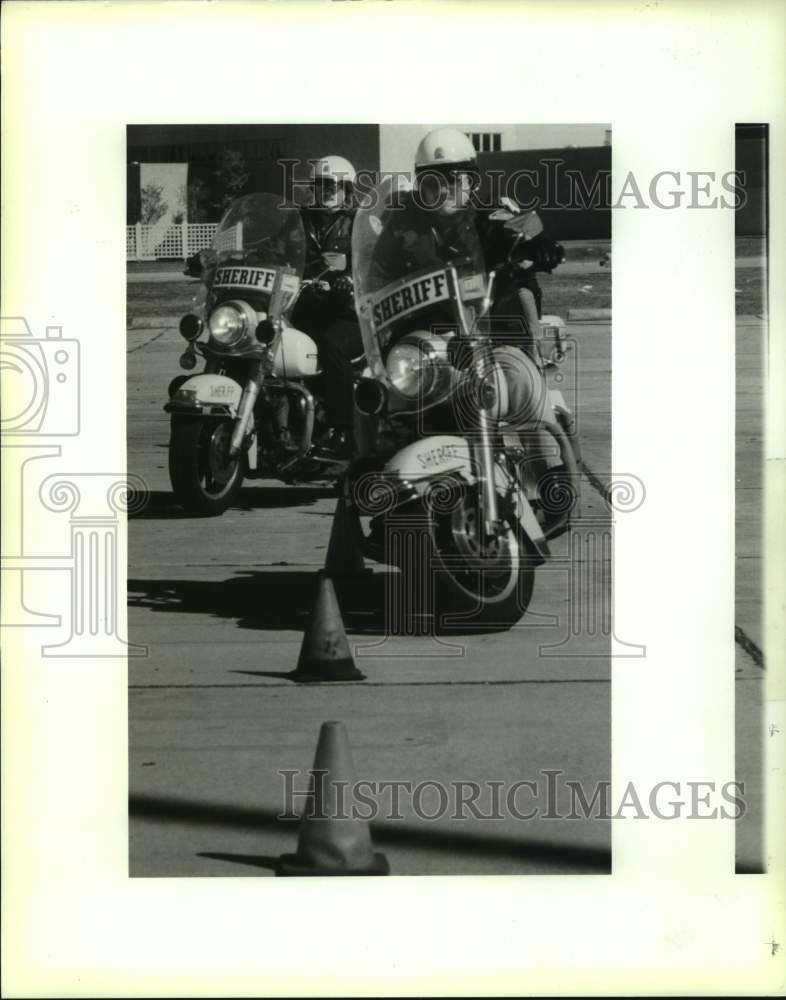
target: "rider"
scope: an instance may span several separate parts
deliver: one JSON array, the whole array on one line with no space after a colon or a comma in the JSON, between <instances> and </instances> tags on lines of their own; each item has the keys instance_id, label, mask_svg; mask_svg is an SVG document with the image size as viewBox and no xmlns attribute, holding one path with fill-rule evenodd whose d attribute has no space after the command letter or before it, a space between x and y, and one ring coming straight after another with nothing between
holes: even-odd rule
<instances>
[{"instance_id":1,"label":"rider","mask_svg":"<svg viewBox=\"0 0 786 1000\"><path fill-rule=\"evenodd\" d=\"M328 431L316 444L314 457L332 459L348 458L352 450L352 430L354 415L352 360L363 355L362 340L355 311L351 273L351 237L354 214L352 196L356 173L351 163L342 156L329 155L311 162L309 181L313 196L311 203L301 209L306 238L306 277L324 272L326 265L323 256L326 252L344 254L347 267L341 271L328 271L306 289L299 299L292 318L293 324L313 336L318 344L319 355L325 379L325 403Z\"/></svg>"},{"instance_id":2,"label":"rider","mask_svg":"<svg viewBox=\"0 0 786 1000\"><path fill-rule=\"evenodd\" d=\"M419 144L415 157L415 190L405 195L399 207L392 210L375 249L370 276L379 287L416 270L442 264L449 259L467 258L474 272L484 272L486 263L490 270L504 261L516 235L494 219L494 212L481 213L475 206L473 197L480 181L475 148L465 133L453 128L438 128L428 133ZM521 334L514 340L525 349L540 315L540 290L532 271L513 274L509 288L499 295L492 316L504 317L514 310ZM517 361L518 347L509 344L494 350L505 374L510 404L510 416L526 421L540 415L545 398L537 394L533 399L533 385L528 366ZM526 257L542 270L550 270L564 259L563 247L542 235L526 242Z\"/></svg>"}]
</instances>

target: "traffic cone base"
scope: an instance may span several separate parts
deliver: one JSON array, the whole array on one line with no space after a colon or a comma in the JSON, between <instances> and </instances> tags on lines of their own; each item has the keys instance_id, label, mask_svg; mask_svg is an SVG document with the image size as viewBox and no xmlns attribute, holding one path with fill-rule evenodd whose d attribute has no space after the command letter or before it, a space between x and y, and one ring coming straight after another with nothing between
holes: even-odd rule
<instances>
[{"instance_id":1,"label":"traffic cone base","mask_svg":"<svg viewBox=\"0 0 786 1000\"><path fill-rule=\"evenodd\" d=\"M297 854L286 854L281 856L275 874L280 877L301 876L321 877L350 876L384 876L390 874L390 866L384 854L376 852L373 855L373 862L368 867L348 870L339 870L309 866L300 861Z\"/></svg>"},{"instance_id":2,"label":"traffic cone base","mask_svg":"<svg viewBox=\"0 0 786 1000\"><path fill-rule=\"evenodd\" d=\"M312 683L365 680L366 676L356 667L353 659L350 657L345 659L335 660L325 660L318 663L310 663L300 664L290 675L291 679L299 683Z\"/></svg>"},{"instance_id":3,"label":"traffic cone base","mask_svg":"<svg viewBox=\"0 0 786 1000\"><path fill-rule=\"evenodd\" d=\"M324 722L321 727L311 777L309 804L300 824L296 853L282 855L276 868L276 876L387 875L391 871L385 855L374 852L369 821L347 814L343 807L344 789L355 786L355 773L346 729L341 722Z\"/></svg>"},{"instance_id":4,"label":"traffic cone base","mask_svg":"<svg viewBox=\"0 0 786 1000\"><path fill-rule=\"evenodd\" d=\"M351 654L332 580L321 572L318 577L316 600L304 637L297 665L290 677L295 681L309 683L326 681L365 680L365 675L357 669Z\"/></svg>"}]
</instances>

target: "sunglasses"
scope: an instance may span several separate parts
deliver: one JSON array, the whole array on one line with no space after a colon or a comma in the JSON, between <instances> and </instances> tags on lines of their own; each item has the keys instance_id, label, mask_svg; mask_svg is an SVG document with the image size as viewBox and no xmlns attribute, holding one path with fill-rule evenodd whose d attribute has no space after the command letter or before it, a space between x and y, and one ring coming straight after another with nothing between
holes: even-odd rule
<instances>
[{"instance_id":1,"label":"sunglasses","mask_svg":"<svg viewBox=\"0 0 786 1000\"><path fill-rule=\"evenodd\" d=\"M447 188L468 188L473 191L479 187L480 181L479 173L462 168L452 169L439 169L429 168L429 175L437 177Z\"/></svg>"}]
</instances>

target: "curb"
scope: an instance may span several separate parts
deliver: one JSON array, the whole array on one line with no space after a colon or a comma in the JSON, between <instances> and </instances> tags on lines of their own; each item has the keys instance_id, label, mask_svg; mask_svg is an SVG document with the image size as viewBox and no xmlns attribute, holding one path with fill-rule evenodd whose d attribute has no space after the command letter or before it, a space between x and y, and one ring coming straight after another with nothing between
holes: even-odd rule
<instances>
[{"instance_id":1,"label":"curb","mask_svg":"<svg viewBox=\"0 0 786 1000\"><path fill-rule=\"evenodd\" d=\"M574 309L569 309L567 317L568 321L611 321L611 309L605 308L599 308L595 309L589 308L576 308Z\"/></svg>"},{"instance_id":2,"label":"curb","mask_svg":"<svg viewBox=\"0 0 786 1000\"><path fill-rule=\"evenodd\" d=\"M173 271L171 272L126 272L127 283L161 283L174 284L178 283L189 284L198 284L201 279L184 275L181 271Z\"/></svg>"},{"instance_id":3,"label":"curb","mask_svg":"<svg viewBox=\"0 0 786 1000\"><path fill-rule=\"evenodd\" d=\"M163 328L177 328L179 323L180 317L166 316L154 316L138 317L132 318L127 328L137 329L142 328L148 329Z\"/></svg>"}]
</instances>

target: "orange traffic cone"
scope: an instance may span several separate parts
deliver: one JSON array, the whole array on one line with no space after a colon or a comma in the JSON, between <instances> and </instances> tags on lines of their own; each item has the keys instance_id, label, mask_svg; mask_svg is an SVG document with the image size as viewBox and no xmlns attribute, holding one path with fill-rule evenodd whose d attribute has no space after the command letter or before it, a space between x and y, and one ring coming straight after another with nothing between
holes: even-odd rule
<instances>
[{"instance_id":1,"label":"orange traffic cone","mask_svg":"<svg viewBox=\"0 0 786 1000\"><path fill-rule=\"evenodd\" d=\"M355 785L355 773L346 729L341 722L324 722L321 728L312 771L310 801L300 825L297 852L293 855L282 855L276 873L280 876L389 875L390 869L384 854L374 852L368 820L352 817L352 802L342 793Z\"/></svg>"},{"instance_id":2,"label":"orange traffic cone","mask_svg":"<svg viewBox=\"0 0 786 1000\"><path fill-rule=\"evenodd\" d=\"M365 676L355 665L348 643L333 583L325 573L318 573L317 592L314 608L305 632L297 666L290 676L294 681L305 682L365 680Z\"/></svg>"},{"instance_id":3,"label":"orange traffic cone","mask_svg":"<svg viewBox=\"0 0 786 1000\"><path fill-rule=\"evenodd\" d=\"M362 537L362 532L357 509L342 495L338 501L334 516L326 558L325 572L333 578L359 575L372 572L365 565L360 545Z\"/></svg>"}]
</instances>

